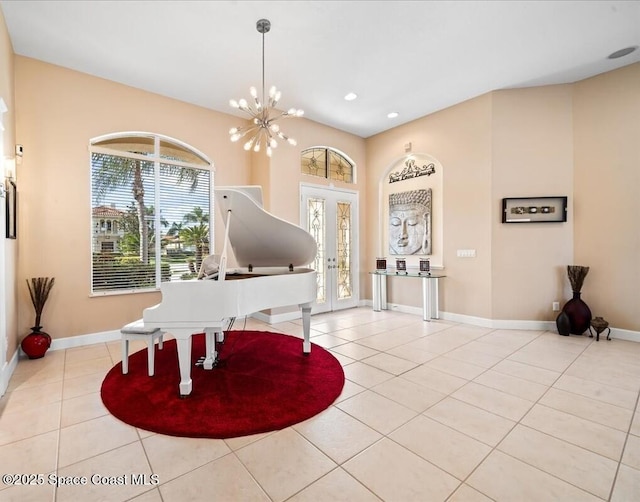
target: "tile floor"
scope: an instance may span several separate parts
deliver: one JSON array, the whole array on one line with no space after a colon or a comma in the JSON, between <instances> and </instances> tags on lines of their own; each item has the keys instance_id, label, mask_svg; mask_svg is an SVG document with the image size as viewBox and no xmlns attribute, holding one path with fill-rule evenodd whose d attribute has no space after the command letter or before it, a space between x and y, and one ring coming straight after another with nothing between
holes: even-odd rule
<instances>
[{"instance_id":1,"label":"tile floor","mask_svg":"<svg viewBox=\"0 0 640 502\"><path fill-rule=\"evenodd\" d=\"M21 360L0 405L0 464L2 473L42 474L44 483L31 486L0 486L0 501L206 501L488 501L640 501L640 344L619 340L597 342L587 337L563 337L551 332L488 329L442 321L424 322L417 316L389 311L376 313L366 307L312 317L313 342L332 351L343 365L347 380L342 395L330 408L310 420L277 432L228 440L176 438L136 429L112 418L100 401L99 390L104 375L121 358L119 341L48 353L42 360ZM300 336L302 327L296 322L269 326L249 318L246 328L276 330ZM97 473L100 483L51 485L49 478L69 483ZM131 484L130 474L138 475L139 484ZM127 476L128 484L116 484Z\"/></svg>"}]
</instances>

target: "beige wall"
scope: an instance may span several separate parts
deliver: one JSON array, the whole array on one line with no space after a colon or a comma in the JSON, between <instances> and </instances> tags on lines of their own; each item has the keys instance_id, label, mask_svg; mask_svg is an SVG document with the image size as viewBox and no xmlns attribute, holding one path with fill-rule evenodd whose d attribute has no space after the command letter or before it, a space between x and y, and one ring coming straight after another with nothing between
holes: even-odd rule
<instances>
[{"instance_id":1,"label":"beige wall","mask_svg":"<svg viewBox=\"0 0 640 502\"><path fill-rule=\"evenodd\" d=\"M378 201L380 184L388 170L401 157L405 155L404 144L412 142L412 152L433 156L441 163L443 171L443 264L448 278L442 280L440 310L486 318L491 318L491 222L493 215L491 165L491 122L492 96L488 94L369 138L367 142L368 183L367 227L368 237L366 262L372 267L379 248L379 241L385 221L380 221L380 204L388 204L388 201ZM388 283L389 302L417 307L421 305L421 286L418 280L391 278ZM477 257L473 259L456 258L456 249L476 249ZM398 182L398 190L411 189L411 182ZM371 283L366 280L366 297L371 298Z\"/></svg>"},{"instance_id":2,"label":"beige wall","mask_svg":"<svg viewBox=\"0 0 640 502\"><path fill-rule=\"evenodd\" d=\"M550 307L554 300L563 305L571 296L565 266L572 264L592 266L582 294L595 315L602 315L616 328L639 331L640 321L636 314L640 306L635 292L640 284L640 234L637 217L640 212L640 169L640 63L571 85L564 85L496 91L367 139L369 215L380 215L379 185L388 167L403 155L403 144L412 142L413 151L433 156L442 162L444 181L444 265L447 278L442 281L440 309L446 312L495 320L553 321L557 315ZM554 196L567 195L570 201L567 223L524 224L501 224L501 201L502 197ZM389 302L418 307L421 296L418 281L390 279ZM381 222L374 216L367 220L368 239L366 263L373 264L379 245ZM477 258L456 258L457 249L476 249ZM366 296L371 298L371 286L366 282Z\"/></svg>"},{"instance_id":3,"label":"beige wall","mask_svg":"<svg viewBox=\"0 0 640 502\"><path fill-rule=\"evenodd\" d=\"M572 93L570 85L501 91L493 93L492 140L492 192L491 203L492 213L490 230L492 234L492 318L516 320L555 320L557 313L552 311L552 301L559 301L562 306L564 286L567 282L566 266L573 263L573 228L575 217L570 209L567 223L502 224L501 198L513 197L568 196L569 209L573 204L573 176Z\"/></svg>"},{"instance_id":4,"label":"beige wall","mask_svg":"<svg viewBox=\"0 0 640 502\"><path fill-rule=\"evenodd\" d=\"M299 183L304 177L299 172L299 153L308 145L328 145L343 150L358 163L364 181L364 139L303 119L287 121L286 132L298 139L298 148L281 144L270 161L262 154L246 153L240 145L229 142L228 130L243 120L237 118L24 57L16 57L17 102L19 114L17 130L25 152L21 175L24 188L20 202L20 279L43 275L56 277L56 283L43 314L43 326L55 339L115 329L140 316L143 309L160 301L159 293L90 297L89 166L88 143L91 138L108 133L122 131L148 131L173 137L194 146L212 159L216 169L216 186L261 183L264 188L265 206L276 215L293 222L299 222L298 201ZM19 289L20 318L19 333L26 334L34 321L26 287ZM216 214L216 252L220 251L224 236L220 216ZM314 182L326 183L315 177Z\"/></svg>"},{"instance_id":5,"label":"beige wall","mask_svg":"<svg viewBox=\"0 0 640 502\"><path fill-rule=\"evenodd\" d=\"M6 147L21 142L26 153L19 169L19 240L5 242L8 264L18 269L17 277L6 273L10 358L34 319L24 279L41 275L56 276L56 284L43 315L43 326L56 338L112 330L139 316L144 308L161 300L158 293L89 298L89 175L87 146L90 138L112 132L134 130L154 132L180 139L203 151L216 165L216 185L263 184L266 209L285 219L299 223L299 183L331 184L299 173L299 151L310 146L330 146L344 152L358 164L357 188L360 192L360 279L362 299L371 299L369 272L379 249L381 231L379 190L382 177L405 154L404 145L411 141L413 152L432 156L443 165L443 262L447 276L441 288L441 311L488 319L553 320L550 302L568 300L569 294L564 267L572 263L592 266L582 294L596 315L603 315L617 328L640 330L637 301L639 234L636 219L640 208L637 200L640 126L640 63L572 85L492 92L365 140L301 118L285 122L282 128L299 141L297 149L282 144L269 161L228 141L228 128L238 125L240 119L34 60L13 55L4 24L0 22L0 91L10 107ZM569 222L561 224L505 225L500 222L500 204L502 196L569 195ZM390 280L389 301L419 307L421 292L417 281ZM457 249L476 249L477 258L457 258ZM221 245L221 227L216 227L216 245ZM12 96L15 67L15 104Z\"/></svg>"},{"instance_id":6,"label":"beige wall","mask_svg":"<svg viewBox=\"0 0 640 502\"><path fill-rule=\"evenodd\" d=\"M575 154L574 182L575 186L574 209L575 218L574 249L576 264L589 266L590 270L584 284L582 296L594 314L605 318L615 327L640 331L640 222L640 62L626 67L579 82L574 86Z\"/></svg>"},{"instance_id":7,"label":"beige wall","mask_svg":"<svg viewBox=\"0 0 640 502\"><path fill-rule=\"evenodd\" d=\"M17 135L24 148L24 160L20 170L19 244L20 248L19 283L22 287L25 277L54 276L56 283L43 313L43 327L54 339L115 329L141 316L142 309L160 301L159 293L89 297L90 283L90 199L88 143L91 138L108 133L122 131L147 131L162 134L182 140L206 154L215 164L217 185L246 184L249 179L249 160L243 149L228 141L228 129L239 122L236 118L59 67L23 57L16 57L16 101L18 113ZM24 336L33 322L33 312L26 287L19 288L19 333Z\"/></svg>"},{"instance_id":8,"label":"beige wall","mask_svg":"<svg viewBox=\"0 0 640 502\"><path fill-rule=\"evenodd\" d=\"M4 157L14 157L14 146L16 142L15 127L16 112L14 98L14 56L12 47L2 11L0 8L0 94L8 109L3 118L4 126L4 151L0 153L0 166ZM17 283L18 241L7 239L2 233L0 245L4 246L5 256L5 269L0 271L0 279L4 284L6 297L1 299L5 304L6 319L0 319L5 325L7 335L7 361L14 355L18 343L17 328L17 317L18 309L16 299ZM0 182L4 183L4 168L0 167ZM4 205L4 198L0 201ZM0 369L3 365L0 360Z\"/></svg>"}]
</instances>

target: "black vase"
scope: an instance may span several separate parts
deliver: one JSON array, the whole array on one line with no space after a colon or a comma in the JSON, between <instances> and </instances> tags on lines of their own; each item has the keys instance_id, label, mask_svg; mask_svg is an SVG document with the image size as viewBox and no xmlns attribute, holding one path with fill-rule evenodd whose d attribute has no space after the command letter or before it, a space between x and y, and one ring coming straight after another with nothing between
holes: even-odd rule
<instances>
[{"instance_id":1,"label":"black vase","mask_svg":"<svg viewBox=\"0 0 640 502\"><path fill-rule=\"evenodd\" d=\"M557 329L559 334L565 336L569 336L570 334L571 326L569 317L566 312L562 311L557 317L556 322Z\"/></svg>"},{"instance_id":2,"label":"black vase","mask_svg":"<svg viewBox=\"0 0 640 502\"><path fill-rule=\"evenodd\" d=\"M571 334L581 335L588 330L592 318L592 314L589 307L581 298L581 292L573 291L573 298L566 303L563 308L563 312L566 313L569 319L570 329Z\"/></svg>"}]
</instances>

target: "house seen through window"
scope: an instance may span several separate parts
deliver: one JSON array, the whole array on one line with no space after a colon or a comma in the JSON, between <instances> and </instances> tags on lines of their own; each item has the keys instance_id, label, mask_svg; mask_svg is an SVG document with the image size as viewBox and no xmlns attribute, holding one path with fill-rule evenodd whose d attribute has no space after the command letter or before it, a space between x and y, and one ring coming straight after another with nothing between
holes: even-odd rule
<instances>
[{"instance_id":1,"label":"house seen through window","mask_svg":"<svg viewBox=\"0 0 640 502\"><path fill-rule=\"evenodd\" d=\"M95 294L132 292L157 289L163 281L184 280L194 278L204 256L210 253L212 232L210 215L212 204L213 169L210 161L195 149L175 139L148 133L120 133L97 138L91 141L91 227L92 259L91 292Z\"/></svg>"}]
</instances>

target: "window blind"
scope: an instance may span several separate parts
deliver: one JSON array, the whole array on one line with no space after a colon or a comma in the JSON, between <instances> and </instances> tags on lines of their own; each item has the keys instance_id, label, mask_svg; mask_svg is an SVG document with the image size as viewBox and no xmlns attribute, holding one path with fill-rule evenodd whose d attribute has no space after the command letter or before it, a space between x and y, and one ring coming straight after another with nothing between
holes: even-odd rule
<instances>
[{"instance_id":1,"label":"window blind","mask_svg":"<svg viewBox=\"0 0 640 502\"><path fill-rule=\"evenodd\" d=\"M163 281L187 280L195 277L203 258L208 254L211 247L210 217L212 177L213 173L206 160L180 143L172 144L165 139L143 137L110 139L106 141L93 143L91 147L91 251L92 257L91 294L123 293L158 289Z\"/></svg>"}]
</instances>

